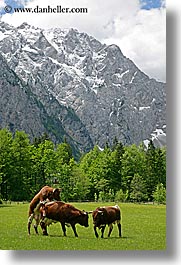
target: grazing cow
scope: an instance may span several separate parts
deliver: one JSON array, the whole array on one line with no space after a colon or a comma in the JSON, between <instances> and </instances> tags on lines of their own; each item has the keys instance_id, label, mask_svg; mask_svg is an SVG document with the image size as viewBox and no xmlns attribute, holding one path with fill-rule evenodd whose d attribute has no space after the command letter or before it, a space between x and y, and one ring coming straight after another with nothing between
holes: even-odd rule
<instances>
[{"instance_id":1,"label":"grazing cow","mask_svg":"<svg viewBox=\"0 0 181 265\"><path fill-rule=\"evenodd\" d=\"M117 223L118 228L119 232L119 236L121 237L121 226L120 222L121 218L121 214L120 209L118 205L114 205L116 206L99 207L94 211L92 213L94 227L95 235L98 239L98 234L96 229L97 227L102 230L101 231L102 233L101 238L103 238L106 225L110 226L109 227L109 230L108 237L110 237L113 227L113 224Z\"/></svg>"},{"instance_id":2,"label":"grazing cow","mask_svg":"<svg viewBox=\"0 0 181 265\"><path fill-rule=\"evenodd\" d=\"M56 200L60 200L60 195L61 189L49 187L50 186L44 186L34 197L30 203L29 210L28 227L28 232L30 235L30 230L31 224L34 218L35 214L34 212L36 208L39 203L46 200L49 201Z\"/></svg>"},{"instance_id":3,"label":"grazing cow","mask_svg":"<svg viewBox=\"0 0 181 265\"><path fill-rule=\"evenodd\" d=\"M88 212L83 211L75 208L75 207L70 204L59 201L55 201L57 202L49 202L45 204L42 204L42 207L40 208L41 214L43 217L40 223L44 235L48 235L47 230L47 225L51 224L51 219L53 222L57 221L61 223L62 228L64 235L65 237L66 235L66 230L65 226L66 224L70 224L73 230L76 237L78 237L78 234L77 234L75 225L78 223L82 226L88 227Z\"/></svg>"}]
</instances>

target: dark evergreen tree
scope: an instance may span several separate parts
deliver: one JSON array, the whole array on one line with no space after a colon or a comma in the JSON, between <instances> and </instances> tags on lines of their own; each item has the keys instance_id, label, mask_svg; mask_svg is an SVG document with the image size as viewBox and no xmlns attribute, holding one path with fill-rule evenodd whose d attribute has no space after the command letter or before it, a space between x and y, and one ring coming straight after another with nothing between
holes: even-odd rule
<instances>
[{"instance_id":1,"label":"dark evergreen tree","mask_svg":"<svg viewBox=\"0 0 181 265\"><path fill-rule=\"evenodd\" d=\"M135 174L131 182L130 188L131 187L130 199L134 201L140 202L142 201L146 201L148 197L147 192L146 184L143 178L143 177L138 174Z\"/></svg>"},{"instance_id":2,"label":"dark evergreen tree","mask_svg":"<svg viewBox=\"0 0 181 265\"><path fill-rule=\"evenodd\" d=\"M153 200L152 194L155 189L155 188L157 184L157 155L156 148L155 148L152 140L151 139L148 145L148 148L146 152L146 172L145 177L148 195L148 196L150 200Z\"/></svg>"}]
</instances>

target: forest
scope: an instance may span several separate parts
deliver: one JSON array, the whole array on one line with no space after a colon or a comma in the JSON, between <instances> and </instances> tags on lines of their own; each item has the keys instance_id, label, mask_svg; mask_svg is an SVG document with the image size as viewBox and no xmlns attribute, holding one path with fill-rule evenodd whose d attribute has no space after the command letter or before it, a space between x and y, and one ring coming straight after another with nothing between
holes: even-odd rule
<instances>
[{"instance_id":1,"label":"forest","mask_svg":"<svg viewBox=\"0 0 181 265\"><path fill-rule=\"evenodd\" d=\"M151 139L147 147L142 143L138 146L134 144L130 145L124 145L115 138L111 147L106 142L104 149L100 149L96 144L88 153L82 154L78 161L74 158L69 144L64 138L64 142L57 144L53 143L46 134L31 141L28 136L24 131L17 131L13 134L6 128L0 130L0 202L7 201L30 201L39 190L45 185L62 188L62 200L67 201L110 201L133 202L151 202L166 203L166 148L155 148Z\"/></svg>"}]
</instances>

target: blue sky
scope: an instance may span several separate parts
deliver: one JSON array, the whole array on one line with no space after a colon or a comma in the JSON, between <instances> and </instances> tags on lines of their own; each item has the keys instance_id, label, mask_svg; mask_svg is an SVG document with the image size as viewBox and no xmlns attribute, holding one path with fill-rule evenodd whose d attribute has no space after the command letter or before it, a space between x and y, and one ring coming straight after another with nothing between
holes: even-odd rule
<instances>
[{"instance_id":1,"label":"blue sky","mask_svg":"<svg viewBox=\"0 0 181 265\"><path fill-rule=\"evenodd\" d=\"M3 3L5 3L5 5L8 5L12 7L13 8L15 8L20 7L20 8L24 7L25 4L32 1L33 0L0 0L0 4ZM3 8L1 9L0 10L0 14L2 15L6 14L6 13ZM13 9L12 12L10 13L13 13Z\"/></svg>"},{"instance_id":2,"label":"blue sky","mask_svg":"<svg viewBox=\"0 0 181 265\"><path fill-rule=\"evenodd\" d=\"M163 6L165 1L161 0L139 0L141 5L141 8L144 9L149 10L153 8L159 8Z\"/></svg>"},{"instance_id":3,"label":"blue sky","mask_svg":"<svg viewBox=\"0 0 181 265\"><path fill-rule=\"evenodd\" d=\"M17 7L23 7L23 6L22 2L24 1L19 0L21 1L9 0L3 0L5 1L0 0L0 2L4 2L5 4L10 6L14 8ZM2 15L6 14L6 13L3 8L0 10L0 14Z\"/></svg>"}]
</instances>

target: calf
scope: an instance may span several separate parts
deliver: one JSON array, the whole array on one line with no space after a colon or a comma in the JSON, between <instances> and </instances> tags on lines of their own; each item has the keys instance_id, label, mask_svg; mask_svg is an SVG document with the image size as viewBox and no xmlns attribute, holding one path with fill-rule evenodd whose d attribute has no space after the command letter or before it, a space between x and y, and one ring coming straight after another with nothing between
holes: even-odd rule
<instances>
[{"instance_id":1,"label":"calf","mask_svg":"<svg viewBox=\"0 0 181 265\"><path fill-rule=\"evenodd\" d=\"M97 227L102 230L101 231L102 233L101 238L103 238L106 225L110 226L109 227L109 230L108 237L110 237L113 227L113 224L117 223L118 228L119 232L119 237L121 237L121 226L120 222L121 218L121 214L120 209L118 205L115 206L99 207L94 211L92 212L93 220L95 235L98 239L98 234L96 229Z\"/></svg>"},{"instance_id":2,"label":"calf","mask_svg":"<svg viewBox=\"0 0 181 265\"><path fill-rule=\"evenodd\" d=\"M46 200L50 201L55 200L60 200L60 195L61 189L49 187L50 186L44 186L34 197L30 203L29 210L28 227L28 232L30 235L30 230L31 224L35 216L35 210L39 203Z\"/></svg>"},{"instance_id":3,"label":"calf","mask_svg":"<svg viewBox=\"0 0 181 265\"><path fill-rule=\"evenodd\" d=\"M61 223L62 229L65 237L66 235L66 229L65 224L70 224L73 230L76 237L78 237L75 226L78 222L81 226L88 227L88 212L82 211L76 208L70 204L59 201L56 202L52 202L44 204L42 206L40 209L41 213L43 217L40 223L44 235L48 235L47 230L47 225L49 225L51 221L50 222L50 218L53 222L57 221Z\"/></svg>"}]
</instances>

